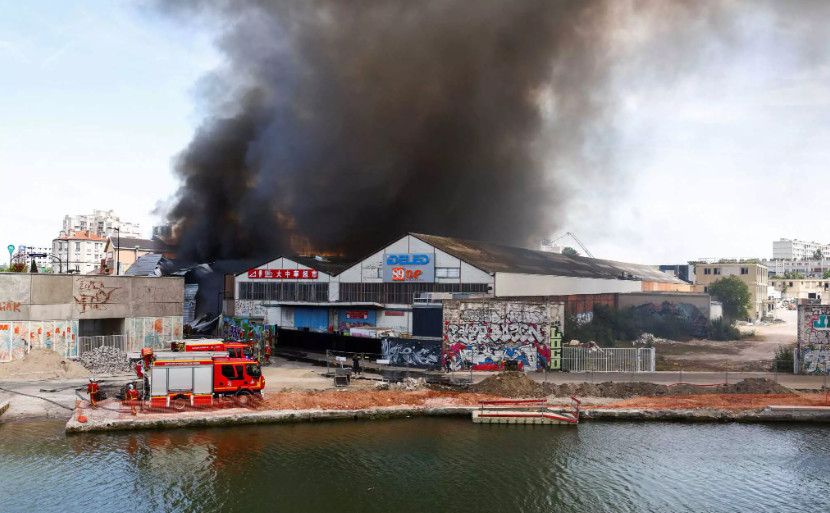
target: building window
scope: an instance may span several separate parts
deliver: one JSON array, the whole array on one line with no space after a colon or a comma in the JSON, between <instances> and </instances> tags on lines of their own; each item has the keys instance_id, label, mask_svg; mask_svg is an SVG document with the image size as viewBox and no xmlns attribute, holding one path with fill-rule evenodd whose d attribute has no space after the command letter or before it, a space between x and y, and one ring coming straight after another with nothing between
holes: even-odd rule
<instances>
[{"instance_id":1,"label":"building window","mask_svg":"<svg viewBox=\"0 0 830 513\"><path fill-rule=\"evenodd\" d=\"M704 269L704 274L706 275L710 275L712 270L713 269L707 268Z\"/></svg>"},{"instance_id":2,"label":"building window","mask_svg":"<svg viewBox=\"0 0 830 513\"><path fill-rule=\"evenodd\" d=\"M721 273L721 269L719 268L714 268L713 271L714 271L713 274L716 275L720 275Z\"/></svg>"},{"instance_id":3,"label":"building window","mask_svg":"<svg viewBox=\"0 0 830 513\"><path fill-rule=\"evenodd\" d=\"M708 286L704 286L704 293L708 293Z\"/></svg>"},{"instance_id":4,"label":"building window","mask_svg":"<svg viewBox=\"0 0 830 513\"><path fill-rule=\"evenodd\" d=\"M460 278L460 268L452 267L453 268L443 267L435 267L435 278Z\"/></svg>"},{"instance_id":5,"label":"building window","mask_svg":"<svg viewBox=\"0 0 830 513\"><path fill-rule=\"evenodd\" d=\"M749 268L747 267L742 267L741 270L741 274L743 275L747 275L749 272Z\"/></svg>"},{"instance_id":6,"label":"building window","mask_svg":"<svg viewBox=\"0 0 830 513\"><path fill-rule=\"evenodd\" d=\"M347 302L371 302L399 304L412 304L415 294L425 292L488 293L488 284L435 283L340 283L340 301Z\"/></svg>"},{"instance_id":7,"label":"building window","mask_svg":"<svg viewBox=\"0 0 830 513\"><path fill-rule=\"evenodd\" d=\"M81 244L80 242L76 242L75 245L75 250L76 252L80 252L81 250Z\"/></svg>"},{"instance_id":8,"label":"building window","mask_svg":"<svg viewBox=\"0 0 830 513\"><path fill-rule=\"evenodd\" d=\"M306 283L284 282L271 283L261 282L241 282L239 288L239 300L275 301L328 302L328 283Z\"/></svg>"},{"instance_id":9,"label":"building window","mask_svg":"<svg viewBox=\"0 0 830 513\"><path fill-rule=\"evenodd\" d=\"M791 287L793 286L793 282L789 282L788 286Z\"/></svg>"}]
</instances>

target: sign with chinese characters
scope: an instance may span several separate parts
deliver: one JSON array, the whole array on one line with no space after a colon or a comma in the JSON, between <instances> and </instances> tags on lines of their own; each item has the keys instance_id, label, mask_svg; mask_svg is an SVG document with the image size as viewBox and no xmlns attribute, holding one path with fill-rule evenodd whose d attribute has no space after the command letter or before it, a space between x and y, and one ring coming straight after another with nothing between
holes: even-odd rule
<instances>
[{"instance_id":1,"label":"sign with chinese characters","mask_svg":"<svg viewBox=\"0 0 830 513\"><path fill-rule=\"evenodd\" d=\"M346 319L350 319L369 320L369 312L364 310L365 311L346 311L345 314Z\"/></svg>"},{"instance_id":2,"label":"sign with chinese characters","mask_svg":"<svg viewBox=\"0 0 830 513\"><path fill-rule=\"evenodd\" d=\"M254 269L248 271L248 279L318 279L318 271L307 269Z\"/></svg>"},{"instance_id":3,"label":"sign with chinese characters","mask_svg":"<svg viewBox=\"0 0 830 513\"><path fill-rule=\"evenodd\" d=\"M435 269L433 257L429 254L417 253L407 253L403 254L384 254L383 269L383 282L402 282L433 283L435 280Z\"/></svg>"}]
</instances>

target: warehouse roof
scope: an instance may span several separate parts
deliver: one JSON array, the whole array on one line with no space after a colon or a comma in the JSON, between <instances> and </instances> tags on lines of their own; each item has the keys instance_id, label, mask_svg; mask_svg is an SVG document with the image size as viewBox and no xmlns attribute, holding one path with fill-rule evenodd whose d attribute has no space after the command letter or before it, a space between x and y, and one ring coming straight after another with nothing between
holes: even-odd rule
<instances>
[{"instance_id":1,"label":"warehouse roof","mask_svg":"<svg viewBox=\"0 0 830 513\"><path fill-rule=\"evenodd\" d=\"M547 252L448 237L411 233L409 234L427 243L486 272L496 272L547 275L570 277L610 279L628 279L653 282L676 283L680 284L684 282L653 267L647 265L627 263Z\"/></svg>"},{"instance_id":2,"label":"warehouse roof","mask_svg":"<svg viewBox=\"0 0 830 513\"><path fill-rule=\"evenodd\" d=\"M331 276L335 276L354 264L351 260L348 261L340 259L331 259L325 257L298 255L292 256L278 256L250 267L243 271L236 273L237 276L247 273L247 269L253 269L263 266L280 258L284 258L309 268L322 272Z\"/></svg>"}]
</instances>

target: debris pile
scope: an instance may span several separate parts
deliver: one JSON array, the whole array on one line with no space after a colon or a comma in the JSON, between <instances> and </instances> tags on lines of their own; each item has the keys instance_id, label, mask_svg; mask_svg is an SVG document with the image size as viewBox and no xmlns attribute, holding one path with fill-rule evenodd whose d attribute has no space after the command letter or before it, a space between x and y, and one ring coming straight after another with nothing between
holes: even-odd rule
<instances>
[{"instance_id":1,"label":"debris pile","mask_svg":"<svg viewBox=\"0 0 830 513\"><path fill-rule=\"evenodd\" d=\"M543 385L527 377L524 372L508 371L496 374L487 378L481 382L472 386L470 390L476 393L514 398L531 398L544 397L548 395L545 391Z\"/></svg>"},{"instance_id":2,"label":"debris pile","mask_svg":"<svg viewBox=\"0 0 830 513\"><path fill-rule=\"evenodd\" d=\"M75 361L63 357L54 351L46 349L33 349L23 358L14 360L8 363L0 363L0 379L12 381L17 380L24 381L60 378L68 378L68 379L89 377L91 373Z\"/></svg>"},{"instance_id":3,"label":"debris pile","mask_svg":"<svg viewBox=\"0 0 830 513\"><path fill-rule=\"evenodd\" d=\"M126 372L130 372L130 364L126 353L117 348L106 346L102 346L90 351L85 352L79 359L80 364L85 368L96 374L112 374Z\"/></svg>"},{"instance_id":4,"label":"debris pile","mask_svg":"<svg viewBox=\"0 0 830 513\"><path fill-rule=\"evenodd\" d=\"M643 382L566 383L560 384L536 382L521 372L504 372L489 377L470 388L472 392L512 398L533 398L550 397L565 398L573 396L580 398L588 397L619 398L623 399L646 396L708 395L713 394L793 394L791 390L771 380L762 378L750 378L734 384L719 384L708 386L681 384L672 386Z\"/></svg>"}]
</instances>

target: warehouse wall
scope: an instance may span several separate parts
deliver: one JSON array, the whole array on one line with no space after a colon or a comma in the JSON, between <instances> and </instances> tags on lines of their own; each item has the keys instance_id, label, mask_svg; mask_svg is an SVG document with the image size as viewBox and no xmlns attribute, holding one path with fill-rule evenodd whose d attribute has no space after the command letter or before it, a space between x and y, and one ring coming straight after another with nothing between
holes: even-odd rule
<instances>
[{"instance_id":1,"label":"warehouse wall","mask_svg":"<svg viewBox=\"0 0 830 513\"><path fill-rule=\"evenodd\" d=\"M637 292L642 290L640 281L626 280L585 278L509 273L496 273L495 280L495 297L547 296L560 295L595 294Z\"/></svg>"}]
</instances>

